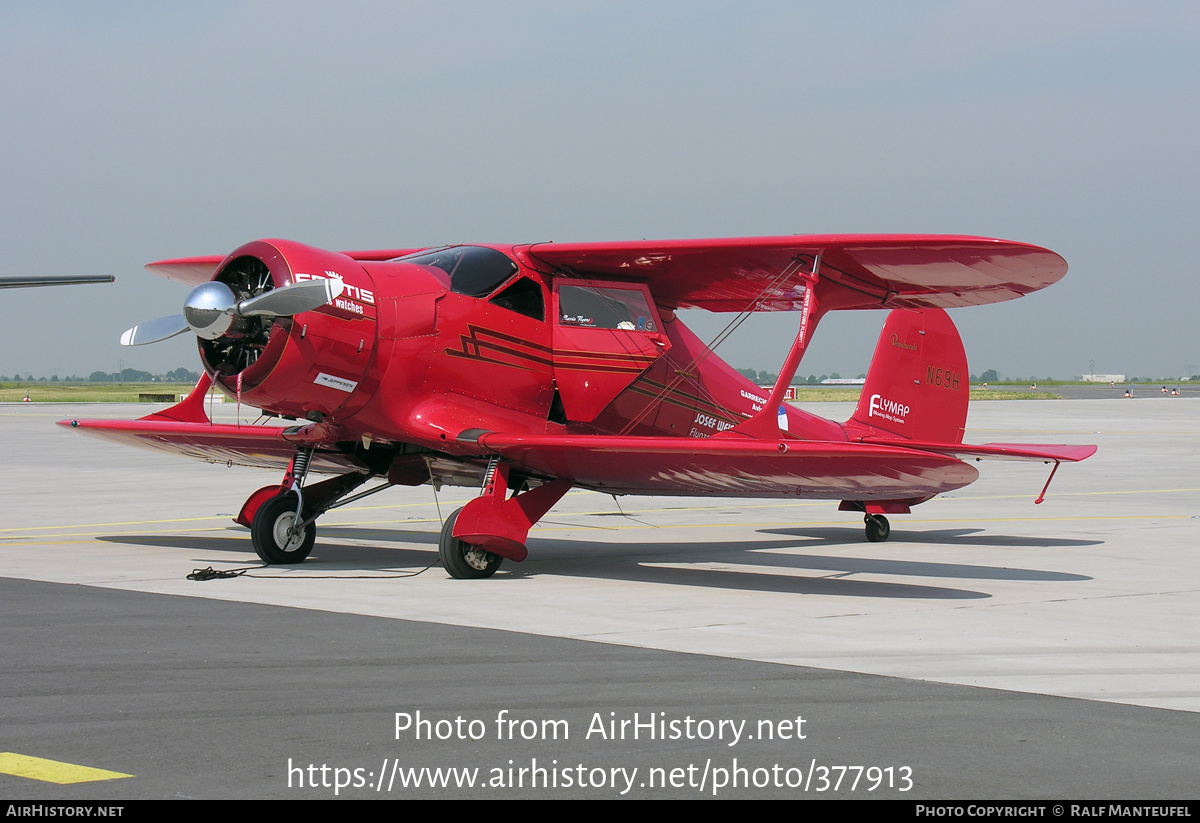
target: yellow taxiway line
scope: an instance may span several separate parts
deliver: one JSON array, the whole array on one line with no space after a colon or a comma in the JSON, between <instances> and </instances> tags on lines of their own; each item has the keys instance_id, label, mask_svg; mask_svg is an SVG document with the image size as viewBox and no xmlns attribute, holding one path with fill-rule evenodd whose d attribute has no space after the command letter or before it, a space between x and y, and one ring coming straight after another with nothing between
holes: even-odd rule
<instances>
[{"instance_id":1,"label":"yellow taxiway line","mask_svg":"<svg viewBox=\"0 0 1200 823\"><path fill-rule=\"evenodd\" d=\"M63 785L134 777L133 775L10 752L2 752L0 756L0 773Z\"/></svg>"}]
</instances>

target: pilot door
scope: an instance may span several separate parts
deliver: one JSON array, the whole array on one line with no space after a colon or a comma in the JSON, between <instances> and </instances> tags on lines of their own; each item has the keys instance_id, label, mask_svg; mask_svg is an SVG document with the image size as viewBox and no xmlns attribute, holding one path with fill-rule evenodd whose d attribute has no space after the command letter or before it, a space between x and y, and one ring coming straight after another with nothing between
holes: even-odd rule
<instances>
[{"instance_id":1,"label":"pilot door","mask_svg":"<svg viewBox=\"0 0 1200 823\"><path fill-rule=\"evenodd\" d=\"M639 375L671 347L647 288L641 284L590 281L555 281L553 297L553 365L555 380L567 419L576 422L591 422Z\"/></svg>"}]
</instances>

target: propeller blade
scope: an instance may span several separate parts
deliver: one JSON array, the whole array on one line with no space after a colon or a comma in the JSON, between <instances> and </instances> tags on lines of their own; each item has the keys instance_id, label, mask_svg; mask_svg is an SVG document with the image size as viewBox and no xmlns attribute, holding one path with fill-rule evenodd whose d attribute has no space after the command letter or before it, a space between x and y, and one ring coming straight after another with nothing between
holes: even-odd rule
<instances>
[{"instance_id":1,"label":"propeller blade","mask_svg":"<svg viewBox=\"0 0 1200 823\"><path fill-rule=\"evenodd\" d=\"M321 278L291 284L242 301L237 306L235 310L239 316L292 316L315 309L330 302L344 290L344 283L341 279Z\"/></svg>"},{"instance_id":2,"label":"propeller blade","mask_svg":"<svg viewBox=\"0 0 1200 823\"><path fill-rule=\"evenodd\" d=\"M317 308L330 302L344 290L344 283L339 279L321 279L294 283L236 303L232 290L224 283L212 281L197 286L186 299L185 314L159 318L128 330L121 336L121 346L145 345L173 337L191 328L200 338L211 340L221 337L228 331L235 316L291 316Z\"/></svg>"},{"instance_id":3,"label":"propeller blade","mask_svg":"<svg viewBox=\"0 0 1200 823\"><path fill-rule=\"evenodd\" d=\"M83 276L51 276L34 276L0 277L0 288L14 288L101 283L113 283L115 279L113 275Z\"/></svg>"},{"instance_id":4,"label":"propeller blade","mask_svg":"<svg viewBox=\"0 0 1200 823\"><path fill-rule=\"evenodd\" d=\"M131 328L123 333L120 339L121 346L135 346L153 343L173 337L188 331L189 327L185 317L181 314L158 318Z\"/></svg>"}]
</instances>

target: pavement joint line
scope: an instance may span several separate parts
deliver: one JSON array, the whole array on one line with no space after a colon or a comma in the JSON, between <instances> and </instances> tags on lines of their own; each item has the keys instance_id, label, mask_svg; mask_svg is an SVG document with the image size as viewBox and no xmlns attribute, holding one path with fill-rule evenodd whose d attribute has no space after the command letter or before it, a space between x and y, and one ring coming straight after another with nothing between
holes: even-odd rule
<instances>
[{"instance_id":1,"label":"pavement joint line","mask_svg":"<svg viewBox=\"0 0 1200 823\"><path fill-rule=\"evenodd\" d=\"M1183 590L1172 590L1152 592L1139 592L1099 595L1068 598L1060 598L1044 601L1045 602L1071 602L1127 598L1140 597L1155 597L1196 594L1200 589L1185 589Z\"/></svg>"},{"instance_id":2,"label":"pavement joint line","mask_svg":"<svg viewBox=\"0 0 1200 823\"><path fill-rule=\"evenodd\" d=\"M218 519L219 515L215 516L170 519L160 520L124 521L105 523L80 524L73 526L34 526L19 528L8 528L0 529L0 532L23 532L56 529L98 528L103 527L129 525L143 525L188 522L197 522Z\"/></svg>"}]
</instances>

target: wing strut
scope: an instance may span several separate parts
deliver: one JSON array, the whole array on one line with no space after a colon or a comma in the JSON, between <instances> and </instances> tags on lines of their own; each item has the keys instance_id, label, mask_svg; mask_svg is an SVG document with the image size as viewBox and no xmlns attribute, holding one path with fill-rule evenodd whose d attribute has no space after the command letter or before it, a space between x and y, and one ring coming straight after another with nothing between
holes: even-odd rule
<instances>
[{"instance_id":1,"label":"wing strut","mask_svg":"<svg viewBox=\"0 0 1200 823\"><path fill-rule=\"evenodd\" d=\"M682 383L685 375L694 371L699 364L714 354L717 348L739 328L741 324L760 308L769 295L773 294L788 281L803 262L803 257L797 255L786 265L772 281L763 287L753 301L732 320L687 365L676 369L676 376L653 397L644 404L640 412L629 420L618 434L626 435L650 413L662 400ZM709 394L708 399L719 407L726 408ZM814 259L814 272L819 266L820 254ZM698 384L700 391L707 394L702 385ZM808 275L801 275L802 280ZM729 412L736 416L737 412Z\"/></svg>"},{"instance_id":2,"label":"wing strut","mask_svg":"<svg viewBox=\"0 0 1200 823\"><path fill-rule=\"evenodd\" d=\"M1039 504L1044 501L1046 492L1061 462L1056 460L1048 478L1039 496L1034 502L1035 504Z\"/></svg>"},{"instance_id":3,"label":"wing strut","mask_svg":"<svg viewBox=\"0 0 1200 823\"><path fill-rule=\"evenodd\" d=\"M820 267L823 253L819 252L814 257L811 271L800 276L805 286L798 333L779 373L770 395L760 411L749 419L729 430L726 435L741 434L760 439L779 439L778 413L787 391L820 319L831 306L825 306L817 293L818 289L824 291L824 282L820 278Z\"/></svg>"}]
</instances>

